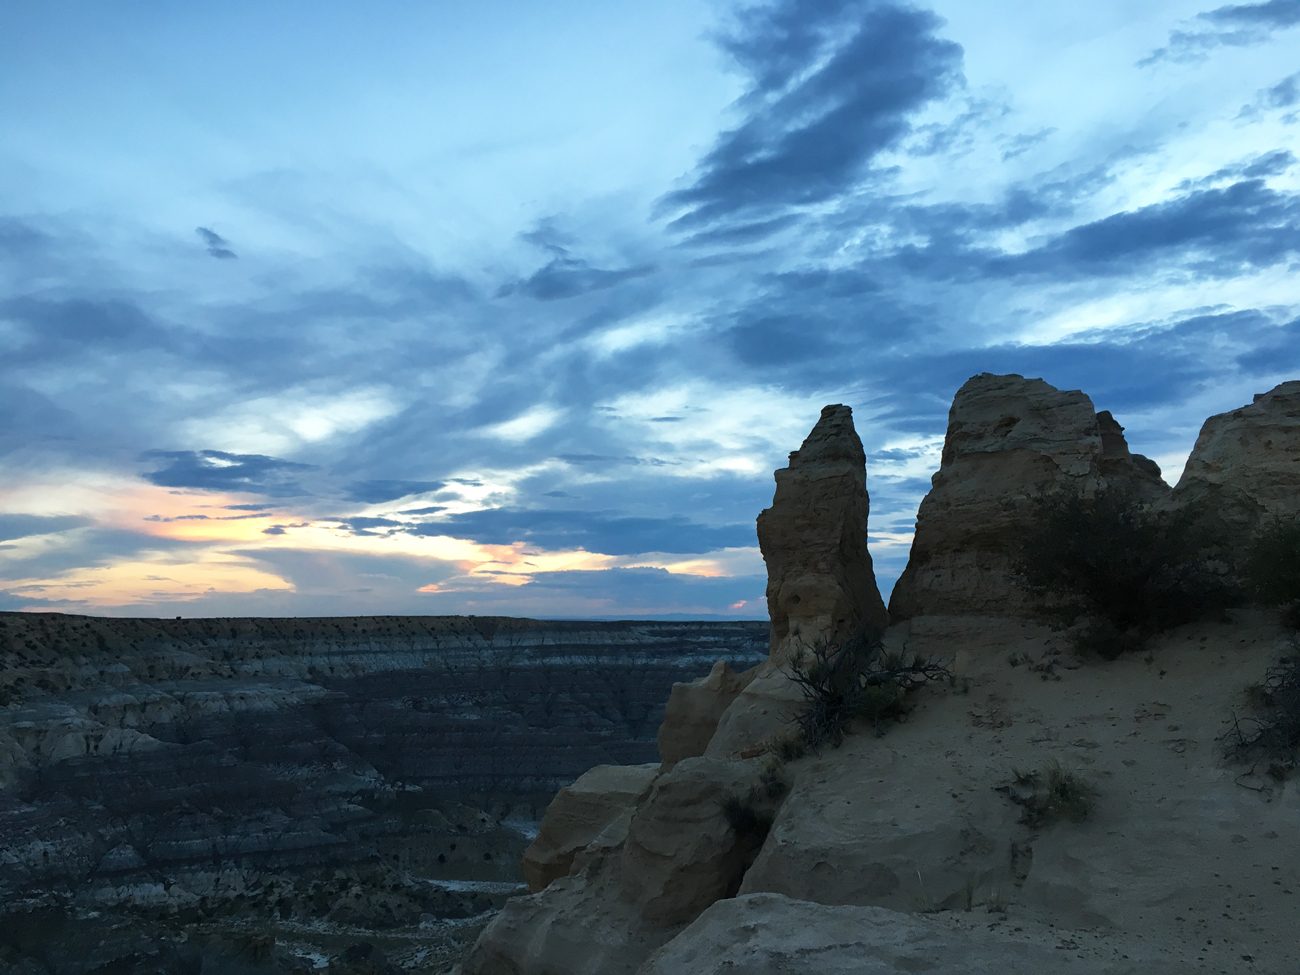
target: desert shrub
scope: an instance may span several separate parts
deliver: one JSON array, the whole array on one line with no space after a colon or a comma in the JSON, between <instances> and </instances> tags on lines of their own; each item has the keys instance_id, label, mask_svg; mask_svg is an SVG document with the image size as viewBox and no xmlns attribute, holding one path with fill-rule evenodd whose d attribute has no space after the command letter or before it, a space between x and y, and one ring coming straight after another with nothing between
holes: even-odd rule
<instances>
[{"instance_id":1,"label":"desert shrub","mask_svg":"<svg viewBox=\"0 0 1300 975\"><path fill-rule=\"evenodd\" d=\"M755 800L755 796L752 794L746 797L729 795L721 803L722 812L730 828L741 838L765 837L769 831L773 822L771 813L758 805Z\"/></svg>"},{"instance_id":2,"label":"desert shrub","mask_svg":"<svg viewBox=\"0 0 1300 975\"><path fill-rule=\"evenodd\" d=\"M1264 679L1250 690L1250 706L1253 713L1244 717L1233 714L1230 728L1219 739L1229 761L1249 762L1253 771L1262 763L1272 778L1282 780L1294 770L1300 757L1300 638L1289 654L1265 672Z\"/></svg>"},{"instance_id":3,"label":"desert shrub","mask_svg":"<svg viewBox=\"0 0 1300 975\"><path fill-rule=\"evenodd\" d=\"M897 720L906 712L908 692L922 684L941 679L952 681L952 673L939 662L886 653L878 635L866 633L837 644L823 640L801 651L790 663L790 679L798 686L804 697L804 705L795 717L797 740L805 749L818 750L823 744L839 747L853 721L863 719L871 721L878 735L889 722Z\"/></svg>"},{"instance_id":4,"label":"desert shrub","mask_svg":"<svg viewBox=\"0 0 1300 975\"><path fill-rule=\"evenodd\" d=\"M1253 539L1244 565L1244 575L1250 594L1264 604L1280 606L1288 623L1300 630L1300 517L1276 518L1264 526Z\"/></svg>"},{"instance_id":5,"label":"desert shrub","mask_svg":"<svg viewBox=\"0 0 1300 975\"><path fill-rule=\"evenodd\" d=\"M1057 760L1051 760L1041 770L1031 771L1013 770L1013 783L998 789L1022 808L1021 823L1032 826L1040 826L1064 819L1076 822L1084 821L1092 814L1097 790L1077 773L1066 769Z\"/></svg>"},{"instance_id":6,"label":"desert shrub","mask_svg":"<svg viewBox=\"0 0 1300 975\"><path fill-rule=\"evenodd\" d=\"M1016 557L1016 571L1026 589L1041 598L1046 608L1064 622L1087 621L1075 640L1077 649L1112 659L1129 650L1141 648L1152 634L1223 608L1230 601L1231 589L1205 553L1212 550L1197 513L1191 509L1157 510L1126 488L1109 486L1092 493L1064 490L1042 497L1029 512Z\"/></svg>"}]
</instances>

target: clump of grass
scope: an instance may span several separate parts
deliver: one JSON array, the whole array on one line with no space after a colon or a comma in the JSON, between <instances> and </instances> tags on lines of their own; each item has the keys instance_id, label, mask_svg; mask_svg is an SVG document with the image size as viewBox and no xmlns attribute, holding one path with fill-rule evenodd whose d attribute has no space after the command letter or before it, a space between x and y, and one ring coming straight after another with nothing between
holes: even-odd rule
<instances>
[{"instance_id":1,"label":"clump of grass","mask_svg":"<svg viewBox=\"0 0 1300 975\"><path fill-rule=\"evenodd\" d=\"M1263 679L1249 691L1249 702L1253 714L1245 717L1233 714L1231 726L1220 738L1227 760L1251 764L1252 773L1262 764L1271 778L1280 781L1288 777L1295 769L1300 758L1300 637L1293 641L1292 651L1267 670Z\"/></svg>"},{"instance_id":2,"label":"clump of grass","mask_svg":"<svg viewBox=\"0 0 1300 975\"><path fill-rule=\"evenodd\" d=\"M908 658L903 654L886 653L877 633L865 633L838 644L823 640L797 654L790 664L790 678L802 692L804 704L796 716L797 740L804 749L817 751L824 745L839 746L854 721L863 719L871 722L876 734L881 734L888 723L901 719L907 709L907 693L924 684L937 680L953 681L951 672L939 662ZM793 754L797 745L781 745Z\"/></svg>"},{"instance_id":3,"label":"clump of grass","mask_svg":"<svg viewBox=\"0 0 1300 975\"><path fill-rule=\"evenodd\" d=\"M1012 769L1012 784L998 789L1022 807L1021 823L1036 827L1063 820L1081 822L1089 818L1094 810L1097 790L1078 773L1067 769L1053 759L1040 769L1032 771Z\"/></svg>"}]
</instances>

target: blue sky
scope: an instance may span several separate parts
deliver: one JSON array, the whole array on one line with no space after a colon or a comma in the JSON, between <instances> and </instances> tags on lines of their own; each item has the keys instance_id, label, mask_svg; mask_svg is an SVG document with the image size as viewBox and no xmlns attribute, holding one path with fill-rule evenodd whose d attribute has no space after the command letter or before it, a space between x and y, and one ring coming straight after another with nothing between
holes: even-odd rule
<instances>
[{"instance_id":1,"label":"blue sky","mask_svg":"<svg viewBox=\"0 0 1300 975\"><path fill-rule=\"evenodd\" d=\"M951 394L973 372L1018 372L1088 392L1175 481L1202 420L1300 372L1300 0L1217 6L1187 2L1002 3L791 0L756 5L676 0L638 5L558 1L554 3L8 4L0 17L0 608L147 615L282 615L463 612L545 616L762 616L764 577L752 520L771 497L772 474L830 401L851 404L868 453L872 548L886 593L905 561L916 507L936 466Z\"/></svg>"}]
</instances>

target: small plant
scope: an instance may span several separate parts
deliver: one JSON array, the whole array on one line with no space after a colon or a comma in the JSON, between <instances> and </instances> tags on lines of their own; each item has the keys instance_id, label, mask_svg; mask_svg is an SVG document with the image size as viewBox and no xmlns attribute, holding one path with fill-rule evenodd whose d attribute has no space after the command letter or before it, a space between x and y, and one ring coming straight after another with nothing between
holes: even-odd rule
<instances>
[{"instance_id":1,"label":"small plant","mask_svg":"<svg viewBox=\"0 0 1300 975\"><path fill-rule=\"evenodd\" d=\"M864 634L839 644L823 640L797 655L790 663L790 679L801 689L805 704L795 718L799 741L805 749L816 751L823 745L839 746L853 721L859 719L870 720L877 734L881 734L886 723L900 719L907 709L906 700L908 692L923 684L938 680L952 681L952 672L936 661L907 659L905 655L886 653L879 637L873 634Z\"/></svg>"},{"instance_id":2,"label":"small plant","mask_svg":"<svg viewBox=\"0 0 1300 975\"><path fill-rule=\"evenodd\" d=\"M1262 603L1281 607L1286 622L1293 628L1300 629L1300 517L1276 518L1263 527L1253 540L1245 562L1244 575L1249 592Z\"/></svg>"},{"instance_id":3,"label":"small plant","mask_svg":"<svg viewBox=\"0 0 1300 975\"><path fill-rule=\"evenodd\" d=\"M1300 758L1300 637L1293 642L1293 651L1266 671L1265 678L1251 689L1250 702L1254 714L1245 718L1233 714L1231 727L1219 739L1229 761L1250 762L1252 773L1262 762L1271 778L1281 781L1294 771Z\"/></svg>"},{"instance_id":4,"label":"small plant","mask_svg":"<svg viewBox=\"0 0 1300 975\"><path fill-rule=\"evenodd\" d=\"M1201 526L1207 522L1193 509L1159 510L1126 488L1106 486L1094 492L1060 491L1037 502L1030 510L1016 559L1016 570L1026 590L1040 598L1045 608L1064 623L1085 622L1074 638L1076 649L1110 659L1143 647L1152 634L1223 608L1229 602L1232 587L1211 563L1212 540Z\"/></svg>"},{"instance_id":5,"label":"small plant","mask_svg":"<svg viewBox=\"0 0 1300 975\"><path fill-rule=\"evenodd\" d=\"M998 791L1002 792L1022 808L1021 823L1035 827L1066 819L1075 822L1081 822L1089 818L1095 806L1096 790L1077 773L1066 769L1057 760L1052 760L1039 771L1025 771L1013 769L1013 785L999 787Z\"/></svg>"},{"instance_id":6,"label":"small plant","mask_svg":"<svg viewBox=\"0 0 1300 975\"><path fill-rule=\"evenodd\" d=\"M731 829L741 838L765 837L773 822L771 814L758 808L753 800L753 795L747 798L730 794L722 800L721 807L723 815Z\"/></svg>"}]
</instances>

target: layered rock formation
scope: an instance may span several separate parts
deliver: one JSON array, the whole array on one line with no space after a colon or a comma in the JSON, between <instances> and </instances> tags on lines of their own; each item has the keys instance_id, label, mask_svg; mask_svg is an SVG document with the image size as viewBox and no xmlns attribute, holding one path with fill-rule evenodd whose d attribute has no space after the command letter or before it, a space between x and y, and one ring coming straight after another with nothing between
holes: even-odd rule
<instances>
[{"instance_id":1,"label":"layered rock formation","mask_svg":"<svg viewBox=\"0 0 1300 975\"><path fill-rule=\"evenodd\" d=\"M289 620L113 620L43 614L0 614L0 894L7 910L132 912L153 918L273 917L377 929L481 912L498 904L519 885L518 861L542 807L558 788L595 765L655 760L654 736L671 683L700 674L720 655L741 666L765 657L768 631L764 624L547 622L485 618L400 618Z\"/></svg>"},{"instance_id":2,"label":"layered rock formation","mask_svg":"<svg viewBox=\"0 0 1300 975\"><path fill-rule=\"evenodd\" d=\"M771 622L771 659L778 663L821 638L837 642L868 629L883 630L887 621L885 607L877 589L866 537L869 502L866 487L865 455L848 406L826 406L800 449L790 454L788 467L775 471L776 488L773 504L757 517L758 542L768 569L767 603Z\"/></svg>"},{"instance_id":3,"label":"layered rock formation","mask_svg":"<svg viewBox=\"0 0 1300 975\"><path fill-rule=\"evenodd\" d=\"M1155 463L1130 453L1121 428L1108 412L1097 414L1090 399L1080 391L1060 391L1039 379L981 374L969 379L956 394L950 413L940 468L919 510L909 562L894 589L889 606L891 619L899 621L926 614L1016 615L1028 611L1027 596L1014 577L1013 565L1016 541L1030 503L1057 488L1088 490L1118 484L1155 503L1169 495Z\"/></svg>"},{"instance_id":4,"label":"layered rock formation","mask_svg":"<svg viewBox=\"0 0 1300 975\"><path fill-rule=\"evenodd\" d=\"M1177 504L1195 507L1214 523L1210 526L1238 552L1268 518L1300 516L1300 381L1291 381L1255 396L1252 404L1206 419L1173 494Z\"/></svg>"}]
</instances>

